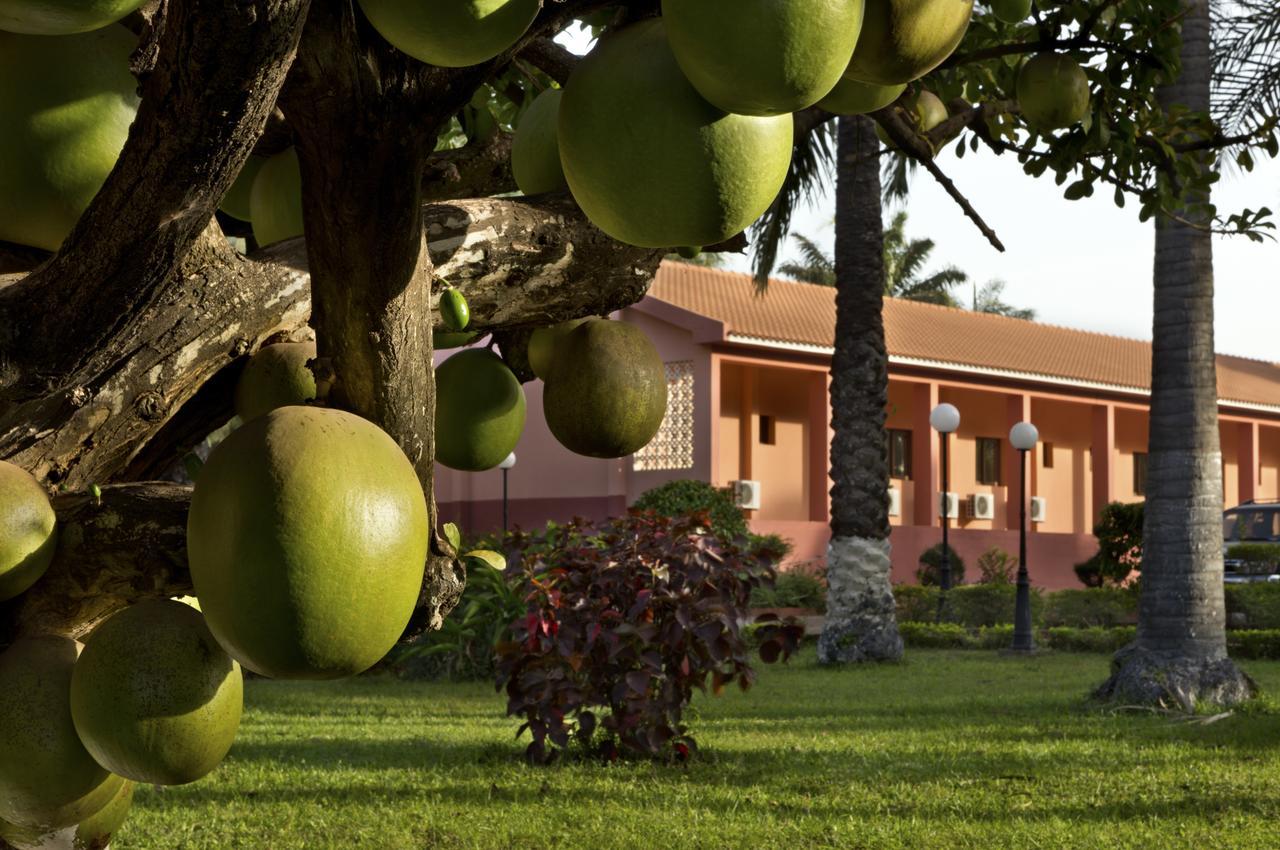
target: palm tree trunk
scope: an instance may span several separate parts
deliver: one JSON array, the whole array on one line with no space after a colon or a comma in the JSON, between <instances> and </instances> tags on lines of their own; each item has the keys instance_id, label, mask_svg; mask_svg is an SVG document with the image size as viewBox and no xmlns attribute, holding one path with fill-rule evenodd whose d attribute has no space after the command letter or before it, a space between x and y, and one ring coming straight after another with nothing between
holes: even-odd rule
<instances>
[{"instance_id":1,"label":"palm tree trunk","mask_svg":"<svg viewBox=\"0 0 1280 850\"><path fill-rule=\"evenodd\" d=\"M1201 703L1232 704L1253 696L1254 684L1226 655L1222 535L1223 481L1218 425L1213 313L1214 280L1211 233L1168 219L1157 220L1155 245L1152 383L1142 585L1137 639L1114 656L1112 677L1099 690L1099 696L1129 703L1157 704L1191 710ZM1211 69L1209 0L1188 0L1183 24L1182 67L1180 78L1161 92L1165 107L1181 103L1196 111L1208 111ZM1188 198L1183 218L1207 221L1195 205L1208 202L1208 195ZM1203 167L1214 166L1207 157Z\"/></svg>"},{"instance_id":2,"label":"palm tree trunk","mask_svg":"<svg viewBox=\"0 0 1280 850\"><path fill-rule=\"evenodd\" d=\"M888 387L887 358L882 312L885 276L878 147L873 121L864 117L839 119L837 167L835 268L837 312L831 395L834 437L831 449L832 499L832 536L827 557L828 605L826 624L817 646L821 664L900 659L903 651L890 583L888 499L888 469L884 432Z\"/></svg>"}]
</instances>

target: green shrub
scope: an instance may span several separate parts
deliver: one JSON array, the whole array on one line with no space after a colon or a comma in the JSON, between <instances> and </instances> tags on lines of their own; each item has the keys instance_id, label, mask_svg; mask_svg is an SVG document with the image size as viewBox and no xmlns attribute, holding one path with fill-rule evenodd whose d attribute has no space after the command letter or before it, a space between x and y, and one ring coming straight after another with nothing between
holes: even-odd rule
<instances>
[{"instance_id":1,"label":"green shrub","mask_svg":"<svg viewBox=\"0 0 1280 850\"><path fill-rule=\"evenodd\" d=\"M1136 635L1136 628L1131 626L1119 626L1110 628L1096 627L1083 628L1063 627L1055 627L1044 630L1038 637L1039 642L1042 647L1063 651L1080 652L1112 653L1133 641Z\"/></svg>"},{"instance_id":2,"label":"green shrub","mask_svg":"<svg viewBox=\"0 0 1280 850\"><path fill-rule=\"evenodd\" d=\"M977 565L980 575L978 582L984 584L1009 584L1015 581L1019 559L999 547L992 547L981 554L977 560Z\"/></svg>"},{"instance_id":3,"label":"green shrub","mask_svg":"<svg viewBox=\"0 0 1280 850\"><path fill-rule=\"evenodd\" d=\"M637 510L651 511L661 516L674 519L704 514L708 516L712 533L723 542L730 543L748 534L748 527L741 510L736 507L728 490L717 488L708 483L697 480L675 480L659 486L642 494L632 507Z\"/></svg>"},{"instance_id":4,"label":"green shrub","mask_svg":"<svg viewBox=\"0 0 1280 850\"><path fill-rule=\"evenodd\" d=\"M916 574L917 580L921 585L941 586L942 543L940 543L924 551L919 558L919 568ZM953 547L948 546L951 585L954 587L963 583L965 574L965 564Z\"/></svg>"},{"instance_id":5,"label":"green shrub","mask_svg":"<svg viewBox=\"0 0 1280 850\"><path fill-rule=\"evenodd\" d=\"M899 623L914 622L924 623L934 621L937 615L940 590L936 587L920 585L897 584L892 587L895 600L896 618Z\"/></svg>"},{"instance_id":6,"label":"green shrub","mask_svg":"<svg viewBox=\"0 0 1280 850\"><path fill-rule=\"evenodd\" d=\"M916 648L976 648L976 641L968 630L958 625L949 623L937 624L929 622L908 622L899 622L899 632L906 646Z\"/></svg>"},{"instance_id":7,"label":"green shrub","mask_svg":"<svg viewBox=\"0 0 1280 850\"><path fill-rule=\"evenodd\" d=\"M1237 543L1228 548L1226 558L1240 562L1235 569L1236 574L1249 575L1268 575L1280 569L1280 544L1264 543Z\"/></svg>"},{"instance_id":8,"label":"green shrub","mask_svg":"<svg viewBox=\"0 0 1280 850\"><path fill-rule=\"evenodd\" d=\"M794 548L792 541L777 534L760 535L752 533L747 533L748 549L753 555L764 559L776 566L780 564L790 555Z\"/></svg>"},{"instance_id":9,"label":"green shrub","mask_svg":"<svg viewBox=\"0 0 1280 850\"><path fill-rule=\"evenodd\" d=\"M755 588L751 595L750 605L754 608L802 608L825 612L826 604L826 586L821 580L810 574L797 571L790 571L777 574L773 587L763 586Z\"/></svg>"},{"instance_id":10,"label":"green shrub","mask_svg":"<svg viewBox=\"0 0 1280 850\"><path fill-rule=\"evenodd\" d=\"M1244 614L1245 628L1252 629L1280 629L1280 583L1259 582L1246 584L1229 584L1224 587L1229 622L1232 614Z\"/></svg>"},{"instance_id":11,"label":"green shrub","mask_svg":"<svg viewBox=\"0 0 1280 850\"><path fill-rule=\"evenodd\" d=\"M1238 630L1227 632L1228 651L1232 657L1246 659L1262 659L1275 660L1280 659L1280 629L1268 629L1264 630Z\"/></svg>"},{"instance_id":12,"label":"green shrub","mask_svg":"<svg viewBox=\"0 0 1280 850\"><path fill-rule=\"evenodd\" d=\"M1144 502L1130 504L1115 502L1105 506L1094 529L1094 535L1098 539L1105 578L1115 583L1123 582L1131 571L1141 569L1143 551Z\"/></svg>"},{"instance_id":13,"label":"green shrub","mask_svg":"<svg viewBox=\"0 0 1280 850\"><path fill-rule=\"evenodd\" d=\"M972 629L1013 623L1016 599L1016 586L1011 584L974 584L953 588L949 595L946 619ZM1032 617L1036 618L1043 603L1040 591L1032 587L1031 592Z\"/></svg>"},{"instance_id":14,"label":"green shrub","mask_svg":"<svg viewBox=\"0 0 1280 850\"><path fill-rule=\"evenodd\" d=\"M1132 622L1137 608L1137 595L1130 590L1116 587L1097 587L1086 589L1071 589L1052 592L1046 595L1040 621L1047 627L1066 627L1077 628L1110 627Z\"/></svg>"}]
</instances>

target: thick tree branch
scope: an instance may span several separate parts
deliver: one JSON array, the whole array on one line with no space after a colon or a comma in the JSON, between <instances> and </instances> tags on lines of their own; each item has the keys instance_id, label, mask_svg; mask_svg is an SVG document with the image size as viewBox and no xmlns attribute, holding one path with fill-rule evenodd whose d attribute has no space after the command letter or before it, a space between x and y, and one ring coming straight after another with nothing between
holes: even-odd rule
<instances>
[{"instance_id":1,"label":"thick tree branch","mask_svg":"<svg viewBox=\"0 0 1280 850\"><path fill-rule=\"evenodd\" d=\"M541 37L529 43L517 58L525 60L545 73L562 86L567 82L569 76L580 61L579 57L549 37Z\"/></svg>"},{"instance_id":2,"label":"thick tree branch","mask_svg":"<svg viewBox=\"0 0 1280 850\"><path fill-rule=\"evenodd\" d=\"M512 135L498 131L481 141L470 143L460 149L437 152L426 159L422 183L422 201L429 202L484 197L518 191L510 163Z\"/></svg>"}]
</instances>

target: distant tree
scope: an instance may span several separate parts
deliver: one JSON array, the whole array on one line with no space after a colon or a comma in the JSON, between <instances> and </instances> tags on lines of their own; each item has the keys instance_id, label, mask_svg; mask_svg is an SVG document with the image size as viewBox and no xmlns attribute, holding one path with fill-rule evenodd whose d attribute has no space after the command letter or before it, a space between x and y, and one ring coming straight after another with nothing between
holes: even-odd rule
<instances>
[{"instance_id":1,"label":"distant tree","mask_svg":"<svg viewBox=\"0 0 1280 850\"><path fill-rule=\"evenodd\" d=\"M780 265L777 270L783 275L799 281L835 287L836 279L834 260L814 240L802 234L795 234L793 237L798 244L801 257L798 261L789 261Z\"/></svg>"},{"instance_id":2,"label":"distant tree","mask_svg":"<svg viewBox=\"0 0 1280 850\"><path fill-rule=\"evenodd\" d=\"M1034 320L1036 316L1035 310L1030 308L1017 308L1005 302L1002 298L1006 283L999 279L989 281L980 288L975 282L973 292L972 311L1000 315L1019 319Z\"/></svg>"}]
</instances>

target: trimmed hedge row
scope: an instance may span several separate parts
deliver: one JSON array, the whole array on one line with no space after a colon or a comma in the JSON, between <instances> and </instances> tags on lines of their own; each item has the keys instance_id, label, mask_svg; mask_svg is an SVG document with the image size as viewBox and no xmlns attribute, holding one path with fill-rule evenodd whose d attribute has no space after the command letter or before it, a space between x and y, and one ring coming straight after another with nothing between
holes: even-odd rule
<instances>
[{"instance_id":1,"label":"trimmed hedge row","mask_svg":"<svg viewBox=\"0 0 1280 850\"><path fill-rule=\"evenodd\" d=\"M1103 588L1068 590L1044 593L1033 587L1031 597L1033 622L1045 627L1072 627L1077 628L1112 627L1132 623L1136 615L1137 597L1132 591L1119 588ZM950 590L943 620L971 630L1013 623L1017 586L1001 583L962 585ZM939 588L919 585L896 585L894 591L898 622L933 622L937 616L940 593Z\"/></svg>"},{"instance_id":2,"label":"trimmed hedge row","mask_svg":"<svg viewBox=\"0 0 1280 850\"><path fill-rule=\"evenodd\" d=\"M1012 641L1013 629L1011 624L972 629L952 623L912 622L899 622L899 629L905 644L912 648L935 648L999 650L1009 647ZM1137 628L1130 626L1077 628L1069 627L1038 628L1036 636L1037 645L1041 648L1075 652L1112 653L1134 640ZM1227 635L1229 653L1235 658L1280 660L1280 629L1232 630Z\"/></svg>"}]
</instances>

